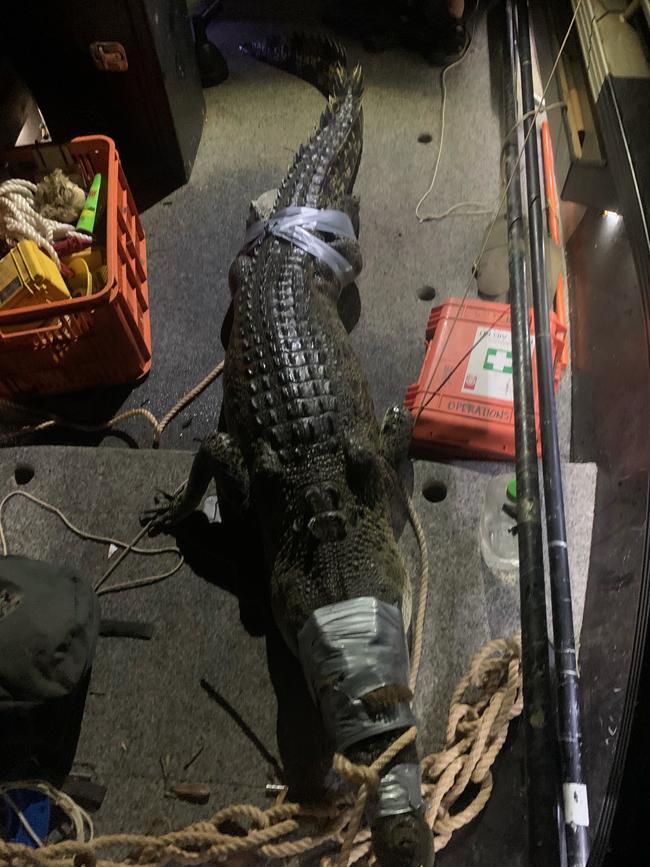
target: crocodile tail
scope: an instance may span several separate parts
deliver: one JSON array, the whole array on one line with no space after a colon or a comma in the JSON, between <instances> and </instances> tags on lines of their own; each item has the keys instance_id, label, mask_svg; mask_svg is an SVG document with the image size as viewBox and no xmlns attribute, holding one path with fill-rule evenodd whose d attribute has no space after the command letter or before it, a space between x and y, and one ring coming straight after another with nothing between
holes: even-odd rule
<instances>
[{"instance_id":1,"label":"crocodile tail","mask_svg":"<svg viewBox=\"0 0 650 867\"><path fill-rule=\"evenodd\" d=\"M363 71L361 65L356 64L349 76L348 80L353 96L360 101L363 94L364 85L363 76Z\"/></svg>"},{"instance_id":2,"label":"crocodile tail","mask_svg":"<svg viewBox=\"0 0 650 867\"><path fill-rule=\"evenodd\" d=\"M333 74L332 83L332 90L328 97L328 103L321 116L319 125L321 129L327 126L331 121L338 108L341 101L349 90L357 106L360 105L363 92L363 74L361 65L357 65L350 71L343 67L338 67Z\"/></svg>"},{"instance_id":3,"label":"crocodile tail","mask_svg":"<svg viewBox=\"0 0 650 867\"><path fill-rule=\"evenodd\" d=\"M275 202L274 209L285 207L292 201L297 179L309 164L313 165L312 157L315 150L319 148L324 136L336 129L336 118L342 119L351 127L357 126L358 158L360 158L361 146L361 103L363 91L363 79L362 68L358 65L350 72L340 66L336 69L336 74L332 82L332 92L328 97L328 102L323 111L318 125L307 143L300 146L279 189ZM351 98L349 102L350 108L343 119L342 110L343 104L348 94ZM350 179L350 189L353 182L353 175Z\"/></svg>"},{"instance_id":4,"label":"crocodile tail","mask_svg":"<svg viewBox=\"0 0 650 867\"><path fill-rule=\"evenodd\" d=\"M295 33L288 37L272 36L264 40L248 42L240 45L240 51L265 63L293 74L312 84L326 97L340 97L345 88L347 61L346 53L342 44L323 36Z\"/></svg>"}]
</instances>

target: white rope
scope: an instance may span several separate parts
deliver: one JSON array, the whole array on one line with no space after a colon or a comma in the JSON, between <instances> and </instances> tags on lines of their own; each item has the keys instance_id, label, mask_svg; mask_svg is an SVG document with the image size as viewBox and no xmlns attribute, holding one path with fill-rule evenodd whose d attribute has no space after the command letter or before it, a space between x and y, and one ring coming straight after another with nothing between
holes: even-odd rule
<instances>
[{"instance_id":1,"label":"white rope","mask_svg":"<svg viewBox=\"0 0 650 867\"><path fill-rule=\"evenodd\" d=\"M421 215L420 209L424 202L433 191L436 183L444 146L447 95L446 78L447 73L461 64L469 52L469 46L463 55L457 60L443 68L441 74L441 99L440 132L437 156L431 183L416 205L415 214L420 223L443 220L450 216L474 216L489 215L493 210L483 203L468 201L458 202L442 212ZM479 0L477 0L473 15L478 11ZM469 38L470 45L473 38L473 31Z\"/></svg>"},{"instance_id":2,"label":"white rope","mask_svg":"<svg viewBox=\"0 0 650 867\"><path fill-rule=\"evenodd\" d=\"M419 406L415 421L417 423L424 410L447 381L454 371L447 375L433 392L428 392L438 370L441 358L445 357L445 352L463 310L473 282L474 278L487 247L493 230L505 201L511 184L519 169L529 137L537 129L536 124L537 117L545 111L545 99L575 22L584 0L577 0L572 17L570 21L543 90L539 103L532 116L532 121L519 151L516 162L500 196L481 246L479 253L474 262L468 280L455 316L447 332L446 338L436 364L430 374L422 395L428 395ZM486 331L477 342L484 339L495 327L506 311Z\"/></svg>"},{"instance_id":3,"label":"white rope","mask_svg":"<svg viewBox=\"0 0 650 867\"><path fill-rule=\"evenodd\" d=\"M504 138L501 150L501 163L503 159L504 152L510 141L511 137L522 123L530 117L537 117L540 112L537 108L527 112L517 119ZM552 110L560 108L566 108L566 103L562 101L558 101L547 105L541 105L541 113L546 113ZM504 176L503 181L507 179Z\"/></svg>"},{"instance_id":4,"label":"white rope","mask_svg":"<svg viewBox=\"0 0 650 867\"><path fill-rule=\"evenodd\" d=\"M420 210L423 203L433 191L436 183L444 145L447 94L446 81L446 76L449 71L461 64L469 52L469 47L463 56L456 61L443 68L441 75L441 124L438 151L431 183L416 205L415 214L420 223L443 220L450 216L485 216L493 214L493 208L489 207L484 203L468 201L459 202L443 211L421 215ZM575 13L559 52L537 108L519 118L513 127L506 135L501 150L501 157L511 135L525 119L532 116L536 119L539 114L561 107L565 107L565 102L558 102L544 105L544 99L575 19ZM497 210L497 215L505 200L505 193L500 200ZM479 0L477 0L474 14L478 11ZM481 257L481 253L475 263L475 268ZM583 1L578 0L578 9ZM473 37L473 33L470 37L470 45ZM487 235L491 234L492 225Z\"/></svg>"},{"instance_id":5,"label":"white rope","mask_svg":"<svg viewBox=\"0 0 650 867\"><path fill-rule=\"evenodd\" d=\"M78 232L71 225L43 217L34 207L36 185L29 181L20 179L11 179L0 184L0 236L6 239L11 246L25 239L31 240L44 249L60 268L59 258L53 246L54 241L70 237L88 241L88 236Z\"/></svg>"},{"instance_id":6,"label":"white rope","mask_svg":"<svg viewBox=\"0 0 650 867\"><path fill-rule=\"evenodd\" d=\"M176 573L184 563L184 559L177 547L171 546L150 549L139 547L135 544L147 531L151 522L143 528L132 542L128 543L121 540L92 533L82 530L71 522L62 511L55 506L26 491L14 490L7 494L0 502L0 544L4 556L8 556L9 551L3 524L3 512L8 501L14 497L19 496L24 497L49 512L56 515L74 534L88 541L111 545L123 549L121 554L94 585L97 596L145 586L162 581ZM178 562L171 569L164 573L114 585L100 589L105 581L129 551L142 555L156 555L172 553L178 556Z\"/></svg>"},{"instance_id":7,"label":"white rope","mask_svg":"<svg viewBox=\"0 0 650 867\"><path fill-rule=\"evenodd\" d=\"M98 432L112 429L125 420L138 416L143 417L154 429L153 448L159 447L161 437L168 424L184 409L192 402L213 382L221 375L225 364L221 360L206 376L172 406L159 421L152 412L143 407L137 407L120 412L107 421L96 424L86 424L61 418L47 410L19 404L0 398L0 421L2 421L2 410L38 417L48 416L45 421L24 426L20 430L0 436L0 447L6 442L11 442L20 436L60 426L84 432Z\"/></svg>"}]
</instances>

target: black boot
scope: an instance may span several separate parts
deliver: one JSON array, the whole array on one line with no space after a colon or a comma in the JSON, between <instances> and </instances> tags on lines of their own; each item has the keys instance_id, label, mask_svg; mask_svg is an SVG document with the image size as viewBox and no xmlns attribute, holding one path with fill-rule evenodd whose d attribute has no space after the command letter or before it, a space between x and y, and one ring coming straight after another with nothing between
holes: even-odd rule
<instances>
[{"instance_id":1,"label":"black boot","mask_svg":"<svg viewBox=\"0 0 650 867\"><path fill-rule=\"evenodd\" d=\"M431 34L431 41L425 53L427 60L435 66L447 66L460 60L468 49L470 41L464 18L455 18L445 11L440 14L440 18Z\"/></svg>"},{"instance_id":2,"label":"black boot","mask_svg":"<svg viewBox=\"0 0 650 867\"><path fill-rule=\"evenodd\" d=\"M221 52L207 36L207 25L220 9L220 0L214 0L193 16L192 22L193 26L196 58L202 86L206 88L217 85L227 79L229 72L227 64Z\"/></svg>"}]
</instances>

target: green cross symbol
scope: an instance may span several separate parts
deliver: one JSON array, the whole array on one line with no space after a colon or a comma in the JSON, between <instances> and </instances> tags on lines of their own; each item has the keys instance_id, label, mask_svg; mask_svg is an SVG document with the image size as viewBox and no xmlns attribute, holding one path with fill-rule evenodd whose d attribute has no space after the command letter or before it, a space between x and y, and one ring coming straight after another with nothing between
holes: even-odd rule
<instances>
[{"instance_id":1,"label":"green cross symbol","mask_svg":"<svg viewBox=\"0 0 650 867\"><path fill-rule=\"evenodd\" d=\"M487 349L485 360L483 366L487 370L491 370L508 374L512 374L512 352L505 350L491 347Z\"/></svg>"}]
</instances>

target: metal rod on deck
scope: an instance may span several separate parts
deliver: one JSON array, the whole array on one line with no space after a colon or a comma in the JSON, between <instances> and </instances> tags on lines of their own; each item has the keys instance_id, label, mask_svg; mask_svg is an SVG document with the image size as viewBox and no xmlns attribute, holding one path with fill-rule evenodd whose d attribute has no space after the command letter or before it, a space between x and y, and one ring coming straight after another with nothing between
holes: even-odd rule
<instances>
[{"instance_id":1,"label":"metal rod on deck","mask_svg":"<svg viewBox=\"0 0 650 867\"><path fill-rule=\"evenodd\" d=\"M506 6L506 31L503 48L505 126L512 131L503 151L506 178L512 177L507 192L508 256L509 268L515 421L517 500L517 523L522 635L522 651L529 849L529 864L533 867L553 867L560 864L560 829L558 823L559 786L555 746L554 715L551 709L551 683L540 501L526 275L526 249L518 159L517 110L515 91L516 70L512 0Z\"/></svg>"},{"instance_id":2,"label":"metal rod on deck","mask_svg":"<svg viewBox=\"0 0 650 867\"><path fill-rule=\"evenodd\" d=\"M568 866L585 867L589 852L587 794L582 762L582 734L577 666L561 470L554 388L554 374L544 256L544 235L539 167L538 141L535 128L528 134L536 119L529 114L535 110L528 1L517 0L517 34L520 65L524 132L527 137L525 152L531 271L535 319L535 343L544 483L556 673L561 775Z\"/></svg>"}]
</instances>

